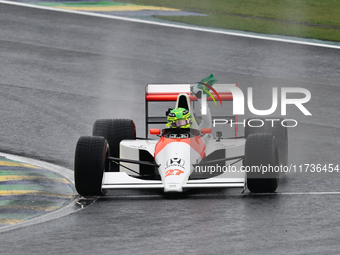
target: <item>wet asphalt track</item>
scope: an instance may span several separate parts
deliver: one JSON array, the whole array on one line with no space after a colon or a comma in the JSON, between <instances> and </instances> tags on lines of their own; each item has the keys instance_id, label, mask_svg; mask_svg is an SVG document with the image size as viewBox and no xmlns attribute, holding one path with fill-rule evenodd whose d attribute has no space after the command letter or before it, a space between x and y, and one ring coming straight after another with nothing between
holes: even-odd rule
<instances>
[{"instance_id":1,"label":"wet asphalt track","mask_svg":"<svg viewBox=\"0 0 340 255\"><path fill-rule=\"evenodd\" d=\"M312 99L306 106L313 116L306 117L292 107L288 109L289 117L299 120L299 126L289 131L290 162L294 164L339 164L340 147L339 128L340 67L339 50L244 38L91 17L12 6L0 4L0 83L1 151L40 159L72 169L75 144L79 136L90 134L93 122L99 118L111 118L128 117L134 119L141 137L144 133L144 88L147 83L186 83L195 81L212 73L223 83L238 83L241 88L253 87L257 92L258 103L270 95L267 89L273 87L302 87L311 90ZM178 198L165 198L160 191L121 191L111 192L83 210L56 220L0 234L0 254L91 254L95 253L124 254L337 254L339 249L340 173L326 174L289 174L280 186L276 195L241 195L240 189L192 191Z\"/></svg>"}]
</instances>

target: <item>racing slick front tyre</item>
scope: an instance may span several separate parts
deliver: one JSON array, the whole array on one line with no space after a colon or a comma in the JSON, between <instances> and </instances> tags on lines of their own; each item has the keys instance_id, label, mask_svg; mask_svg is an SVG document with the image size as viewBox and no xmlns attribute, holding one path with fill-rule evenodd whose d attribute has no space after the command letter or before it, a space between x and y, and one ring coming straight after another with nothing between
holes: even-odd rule
<instances>
[{"instance_id":1,"label":"racing slick front tyre","mask_svg":"<svg viewBox=\"0 0 340 255\"><path fill-rule=\"evenodd\" d=\"M282 126L281 123L284 120L281 118L271 118L269 119L274 119L276 121L266 121L266 118L259 118L255 119L247 119L246 123L245 132L245 138L247 138L250 134L261 133L269 133L275 136L277 142L279 154L279 161L280 165L287 166L288 164L288 134L287 127ZM249 126L250 122L251 121L253 126ZM263 123L262 127L260 125Z\"/></svg>"},{"instance_id":2,"label":"racing slick front tyre","mask_svg":"<svg viewBox=\"0 0 340 255\"><path fill-rule=\"evenodd\" d=\"M95 122L93 126L93 136L102 136L108 141L110 149L110 157L119 157L120 153L120 141L127 139L136 139L136 130L135 125L133 121L129 119L100 119ZM119 164L111 163L110 171L115 172L119 172Z\"/></svg>"},{"instance_id":3,"label":"racing slick front tyre","mask_svg":"<svg viewBox=\"0 0 340 255\"><path fill-rule=\"evenodd\" d=\"M109 168L109 161L105 159L108 157L110 150L107 142L104 137L100 137L82 136L78 141L76 148L75 155L74 173L75 181L75 186L78 193L83 196L101 196L105 194L105 191L102 190L102 184L103 174L105 170Z\"/></svg>"},{"instance_id":4,"label":"racing slick front tyre","mask_svg":"<svg viewBox=\"0 0 340 255\"><path fill-rule=\"evenodd\" d=\"M247 137L245 147L245 157L243 162L247 175L247 186L250 191L256 193L268 193L275 192L278 186L280 173L279 168L279 162L278 149L276 139L272 134L264 133L260 133L256 134L251 134Z\"/></svg>"}]
</instances>

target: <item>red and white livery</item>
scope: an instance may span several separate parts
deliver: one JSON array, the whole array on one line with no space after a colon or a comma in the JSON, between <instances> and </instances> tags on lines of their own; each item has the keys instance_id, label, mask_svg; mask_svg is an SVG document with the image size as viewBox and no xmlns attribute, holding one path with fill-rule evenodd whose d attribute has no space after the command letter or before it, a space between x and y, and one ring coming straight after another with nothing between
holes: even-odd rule
<instances>
[{"instance_id":1,"label":"red and white livery","mask_svg":"<svg viewBox=\"0 0 340 255\"><path fill-rule=\"evenodd\" d=\"M93 128L93 136L85 136L80 138L77 145L75 159L75 178L76 188L80 195L87 196L94 196L106 194L106 190L132 188L159 188L167 192L182 192L187 189L194 188L240 188L244 190L248 187L252 192L274 192L278 185L279 173L249 172L251 167L259 169L261 165L279 166L280 164L286 164L287 130L282 127L264 127L256 128L245 127L245 136L239 137L237 123L232 128L225 124L224 129L233 129L233 136L229 138L223 138L220 130L213 134L214 128L201 126L200 108L196 110L198 104L196 96L191 93L191 84L150 84L146 87L145 98L145 126L146 134L145 138L136 138L136 130L134 122L128 119L109 119L97 120ZM192 128L179 128L149 129L149 125L166 124L166 116L151 116L152 113L157 112L160 103L171 102L175 108L181 107L189 110L193 118ZM224 84L215 84L214 87L222 101L233 101L231 91L224 90ZM217 115L212 114L211 119L230 119L238 123L237 116ZM153 103L158 102L158 108L152 108ZM218 110L223 112L225 108L221 106ZM207 98L208 102L213 98ZM167 110L164 106L163 111Z\"/></svg>"}]
</instances>

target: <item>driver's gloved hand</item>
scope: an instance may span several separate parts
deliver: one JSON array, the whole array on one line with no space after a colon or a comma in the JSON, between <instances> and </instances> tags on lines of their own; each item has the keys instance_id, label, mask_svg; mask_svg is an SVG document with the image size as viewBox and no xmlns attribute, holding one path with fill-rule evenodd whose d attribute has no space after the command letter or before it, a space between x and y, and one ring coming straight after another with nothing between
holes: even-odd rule
<instances>
[{"instance_id":1,"label":"driver's gloved hand","mask_svg":"<svg viewBox=\"0 0 340 255\"><path fill-rule=\"evenodd\" d=\"M199 101L202 97L202 95L203 91L199 88L196 86L192 88L192 92L194 93L198 100L199 98Z\"/></svg>"}]
</instances>

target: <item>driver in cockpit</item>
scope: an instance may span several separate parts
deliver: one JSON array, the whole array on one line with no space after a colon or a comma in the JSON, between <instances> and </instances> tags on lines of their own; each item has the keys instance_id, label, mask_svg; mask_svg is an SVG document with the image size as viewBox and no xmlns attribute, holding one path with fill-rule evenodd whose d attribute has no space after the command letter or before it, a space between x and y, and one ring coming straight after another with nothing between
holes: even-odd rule
<instances>
[{"instance_id":1,"label":"driver in cockpit","mask_svg":"<svg viewBox=\"0 0 340 255\"><path fill-rule=\"evenodd\" d=\"M210 109L206 103L206 114L202 114L202 118L201 122L198 126L193 116L194 112L191 113L191 107L189 101L189 97L184 93L178 96L176 105L176 109L170 109L167 113L167 120L166 127L171 128L192 128L200 130L203 128L211 128L212 124L212 119ZM202 95L205 94L210 97L209 89L205 85L211 86L217 81L212 74L209 77L205 78L195 86L191 87L192 93L196 95L197 99L202 108Z\"/></svg>"}]
</instances>

